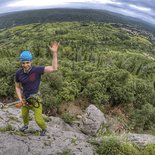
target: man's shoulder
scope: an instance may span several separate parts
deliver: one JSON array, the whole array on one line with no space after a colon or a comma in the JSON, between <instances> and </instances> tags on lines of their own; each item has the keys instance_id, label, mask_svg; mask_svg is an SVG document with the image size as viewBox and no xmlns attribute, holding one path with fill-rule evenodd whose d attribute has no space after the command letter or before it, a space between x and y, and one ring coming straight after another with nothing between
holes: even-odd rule
<instances>
[{"instance_id":1,"label":"man's shoulder","mask_svg":"<svg viewBox=\"0 0 155 155\"><path fill-rule=\"evenodd\" d=\"M45 66L33 66L32 69L33 73L35 71L36 72L38 72L41 73L39 72L43 73L44 71Z\"/></svg>"},{"instance_id":2,"label":"man's shoulder","mask_svg":"<svg viewBox=\"0 0 155 155\"><path fill-rule=\"evenodd\" d=\"M18 68L20 69L17 69L16 74L20 73L21 71L22 73L22 68Z\"/></svg>"},{"instance_id":3,"label":"man's shoulder","mask_svg":"<svg viewBox=\"0 0 155 155\"><path fill-rule=\"evenodd\" d=\"M46 67L44 66L33 66L32 69L35 70L42 69Z\"/></svg>"},{"instance_id":4,"label":"man's shoulder","mask_svg":"<svg viewBox=\"0 0 155 155\"><path fill-rule=\"evenodd\" d=\"M19 78L20 75L22 75L23 71L20 67L16 72L15 76L17 77L15 78Z\"/></svg>"}]
</instances>

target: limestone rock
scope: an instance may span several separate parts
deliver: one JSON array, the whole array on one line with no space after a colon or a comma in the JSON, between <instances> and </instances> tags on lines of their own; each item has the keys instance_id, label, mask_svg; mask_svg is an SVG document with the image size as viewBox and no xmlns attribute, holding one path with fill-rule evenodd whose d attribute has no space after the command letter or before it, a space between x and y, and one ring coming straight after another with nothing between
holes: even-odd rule
<instances>
[{"instance_id":1,"label":"limestone rock","mask_svg":"<svg viewBox=\"0 0 155 155\"><path fill-rule=\"evenodd\" d=\"M149 144L155 144L155 136L147 134L141 134L129 133L127 136L128 140L133 142L134 143L138 146L140 147L144 147Z\"/></svg>"},{"instance_id":2,"label":"limestone rock","mask_svg":"<svg viewBox=\"0 0 155 155\"><path fill-rule=\"evenodd\" d=\"M81 131L88 135L95 135L100 128L100 126L104 123L106 123L106 120L103 113L96 107L94 105L90 105L86 110L84 114L83 113L82 118L80 123L80 127Z\"/></svg>"},{"instance_id":3,"label":"limestone rock","mask_svg":"<svg viewBox=\"0 0 155 155\"><path fill-rule=\"evenodd\" d=\"M33 113L34 112L30 111L30 115L31 119L29 125L29 129L26 131L24 136L21 136L19 130L18 132L19 128L23 125L21 117L21 113L20 109L13 108L9 108L5 109L1 109L0 114L0 129L5 129L8 124L12 126L11 132L10 130L5 132L0 132L0 155L35 155L57 155L64 154L67 152L68 154L81 155L96 155L96 152L92 145L87 142L88 138L85 134L81 133L78 129L71 126L65 123L61 118L57 117L50 117L47 123L47 136L42 137L38 135L35 135L35 131L36 131L40 130L33 118Z\"/></svg>"}]
</instances>

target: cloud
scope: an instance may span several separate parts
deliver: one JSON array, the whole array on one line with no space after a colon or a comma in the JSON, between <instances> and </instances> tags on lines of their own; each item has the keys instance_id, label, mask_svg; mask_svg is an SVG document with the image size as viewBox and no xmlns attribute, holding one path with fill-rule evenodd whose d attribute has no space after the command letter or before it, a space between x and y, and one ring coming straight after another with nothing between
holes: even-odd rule
<instances>
[{"instance_id":1,"label":"cloud","mask_svg":"<svg viewBox=\"0 0 155 155\"><path fill-rule=\"evenodd\" d=\"M150 12L152 9L151 8L143 7L131 4L129 4L129 8L130 7L143 12Z\"/></svg>"},{"instance_id":2,"label":"cloud","mask_svg":"<svg viewBox=\"0 0 155 155\"><path fill-rule=\"evenodd\" d=\"M121 14L133 17L138 18L144 21L155 25L155 6L152 4L154 4L153 0L125 0L127 1L121 0L113 0L113 2L118 2L115 4L115 3L111 4L113 3L107 5L107 7L104 7L104 9L119 13L121 13ZM118 3L122 4L120 5L115 5Z\"/></svg>"},{"instance_id":3,"label":"cloud","mask_svg":"<svg viewBox=\"0 0 155 155\"><path fill-rule=\"evenodd\" d=\"M122 0L112 0L115 2L119 2L125 4L126 6L129 5L134 5L140 7L145 7L143 8L147 7L145 8L151 8L149 9L155 10L155 5L152 4L154 4L154 0L124 0L126 1Z\"/></svg>"},{"instance_id":4,"label":"cloud","mask_svg":"<svg viewBox=\"0 0 155 155\"><path fill-rule=\"evenodd\" d=\"M6 6L11 7L25 7L23 6L27 7L28 6L33 7L40 6L38 7L43 6L41 7L47 6L62 5L72 3L96 3L107 4L111 4L116 3L118 2L114 2L111 0L60 0L56 1L48 0L37 0L37 2L32 0L20 0L18 1L13 1L7 4L9 5Z\"/></svg>"},{"instance_id":5,"label":"cloud","mask_svg":"<svg viewBox=\"0 0 155 155\"><path fill-rule=\"evenodd\" d=\"M55 1L51 0L7 0L0 0L0 13L16 11L27 10L31 9L50 8L60 8L64 7L81 8L102 9L107 10L129 16L135 17L143 20L150 23L155 24L155 9L154 0L59 0Z\"/></svg>"},{"instance_id":6,"label":"cloud","mask_svg":"<svg viewBox=\"0 0 155 155\"><path fill-rule=\"evenodd\" d=\"M58 5L63 5L65 2L65 0L54 1L48 0L37 0L37 2L32 0L22 0L14 2L8 4L8 7L24 7L25 5L25 7L29 6L30 7L34 7L38 6L41 7L39 6L45 7L43 6ZM66 0L69 1L71 0Z\"/></svg>"}]
</instances>

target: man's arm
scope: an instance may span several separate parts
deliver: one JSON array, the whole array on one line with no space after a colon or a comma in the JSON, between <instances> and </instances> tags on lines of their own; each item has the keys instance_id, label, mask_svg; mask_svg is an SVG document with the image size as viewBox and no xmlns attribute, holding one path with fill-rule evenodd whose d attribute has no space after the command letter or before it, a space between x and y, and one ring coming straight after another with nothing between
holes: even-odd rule
<instances>
[{"instance_id":1,"label":"man's arm","mask_svg":"<svg viewBox=\"0 0 155 155\"><path fill-rule=\"evenodd\" d=\"M59 43L55 42L53 44L52 42L50 46L49 44L49 49L51 53L53 56L53 58L51 66L45 66L44 73L50 73L57 70L58 68L57 54L59 46Z\"/></svg>"},{"instance_id":2,"label":"man's arm","mask_svg":"<svg viewBox=\"0 0 155 155\"><path fill-rule=\"evenodd\" d=\"M15 83L15 88L17 96L21 102L23 101L22 98L21 88L20 83L16 82Z\"/></svg>"}]
</instances>

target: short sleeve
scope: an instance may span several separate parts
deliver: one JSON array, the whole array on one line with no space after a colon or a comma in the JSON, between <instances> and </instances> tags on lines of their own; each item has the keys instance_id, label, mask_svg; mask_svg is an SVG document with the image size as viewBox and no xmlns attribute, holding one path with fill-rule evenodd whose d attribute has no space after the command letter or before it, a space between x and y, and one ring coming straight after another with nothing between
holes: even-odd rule
<instances>
[{"instance_id":1,"label":"short sleeve","mask_svg":"<svg viewBox=\"0 0 155 155\"><path fill-rule=\"evenodd\" d=\"M37 66L35 69L38 74L43 74L44 72L45 66Z\"/></svg>"},{"instance_id":2,"label":"short sleeve","mask_svg":"<svg viewBox=\"0 0 155 155\"><path fill-rule=\"evenodd\" d=\"M19 82L17 83L21 82L19 80L19 75L17 70L15 77L15 82Z\"/></svg>"}]
</instances>

